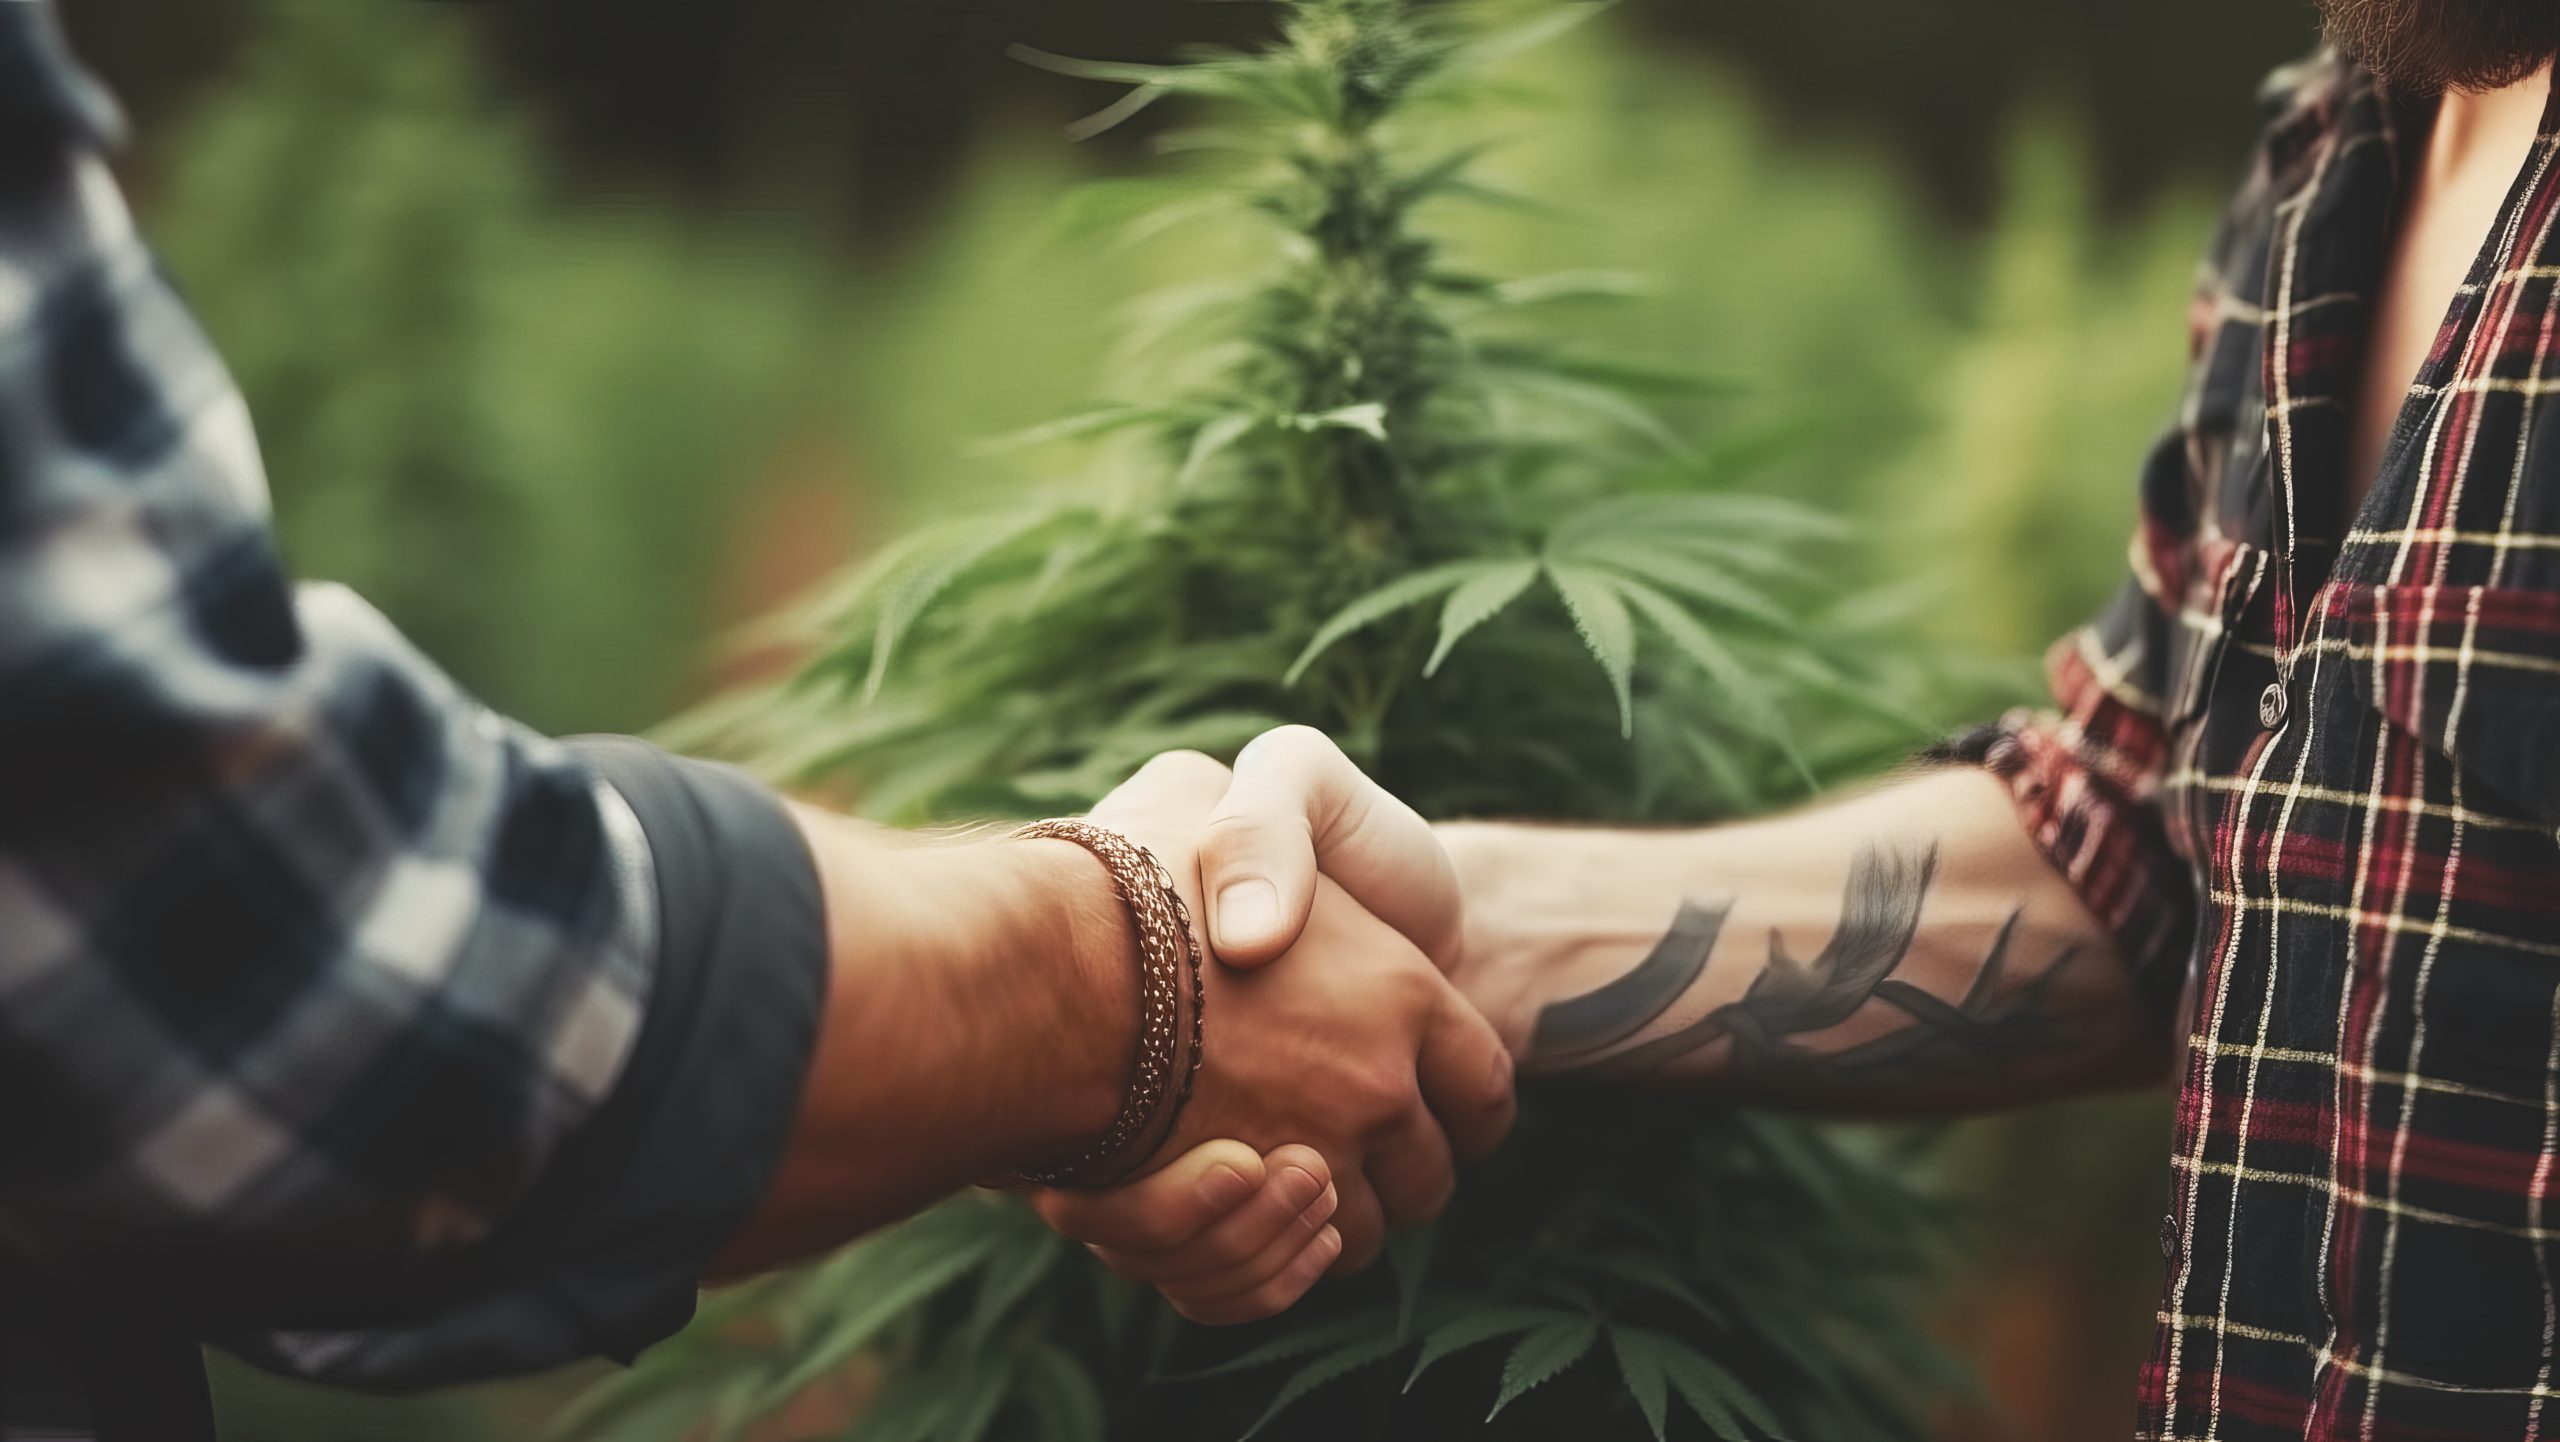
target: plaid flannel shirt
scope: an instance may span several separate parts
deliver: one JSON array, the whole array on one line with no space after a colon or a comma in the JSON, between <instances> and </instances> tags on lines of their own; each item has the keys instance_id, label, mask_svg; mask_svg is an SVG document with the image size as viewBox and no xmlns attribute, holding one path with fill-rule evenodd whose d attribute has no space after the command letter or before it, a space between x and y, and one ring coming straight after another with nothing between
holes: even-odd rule
<instances>
[{"instance_id":1,"label":"plaid flannel shirt","mask_svg":"<svg viewBox=\"0 0 2560 1442\"><path fill-rule=\"evenodd\" d=\"M143 1393L114 1376L137 1331L216 1338L268 1365L340 1383L407 1386L634 1351L689 1317L696 1275L769 1178L800 1090L823 977L822 923L811 862L780 805L745 779L618 740L562 745L501 719L463 694L351 593L289 586L268 525L264 482L244 402L132 226L99 153L118 125L111 101L67 59L47 5L0 0L0 1425L80 1435Z\"/></svg>"},{"instance_id":2,"label":"plaid flannel shirt","mask_svg":"<svg viewBox=\"0 0 2560 1442\"><path fill-rule=\"evenodd\" d=\"M2366 328L2385 265L2401 166L2420 152L2431 107L2386 97L2362 69L2324 56L2277 78L2262 148L2209 256L2190 317L2194 360L2180 418L2147 465L2130 582L2106 613L2050 656L2060 714L2015 718L1976 748L2010 783L2031 830L2168 997L2184 982L2186 1031L2156 1349L2142 1377L2137 1435L2147 1439L2444 1439L2560 1437L2560 926L2560 99L2545 113L2539 138L2407 401L2369 498L2344 528L2337 522Z\"/></svg>"}]
</instances>

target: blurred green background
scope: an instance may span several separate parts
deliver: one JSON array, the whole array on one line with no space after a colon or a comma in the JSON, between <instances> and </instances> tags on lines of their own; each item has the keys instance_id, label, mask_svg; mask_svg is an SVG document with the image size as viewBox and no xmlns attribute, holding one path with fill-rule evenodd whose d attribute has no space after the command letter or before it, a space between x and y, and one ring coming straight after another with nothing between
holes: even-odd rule
<instances>
[{"instance_id":1,"label":"blurred green background","mask_svg":"<svg viewBox=\"0 0 2560 1442\"><path fill-rule=\"evenodd\" d=\"M356 585L489 700L549 729L634 729L785 661L744 624L920 517L1001 503L1023 463L972 460L968 441L1034 423L1108 390L1132 297L1168 276L1215 272L1219 238L1174 227L1142 246L1108 243L1058 220L1075 183L1144 164L1146 127L1071 146L1060 127L1110 96L1006 63L1003 45L1155 59L1187 39L1246 39L1269 22L1262 6L1177 0L650 0L429 4L408 0L85 0L66 15L78 46L129 102L138 139L119 165L144 220L248 391L296 568ZM1655 279L1653 294L1588 322L1617 348L1734 377L1747 391L1700 421L1708 432L1773 438L1773 483L1860 521L1870 575L1924 607L1949 687L1978 711L2034 696L2033 654L2115 582L2140 448L2174 409L2191 264L2253 132L2255 78L2311 41L2309 11L2291 0L2056 6L2045 0L1801 0L1782 6L1631 0L1540 63L1538 118L1490 157L1489 172L1543 206L1470 217L1455 239L1492 270L1627 269ZM2166 1103L2137 1096L1967 1126L1941 1154L1951 1185L1977 1198L1983 1244L1950 1285L1939 1323L1990 1379L1988 1402L1947 1420L1949 1435L2078 1440L2123 1429L2152 1311ZM564 1378L390 1403L333 1397L221 1370L227 1435L267 1442L530 1435Z\"/></svg>"}]
</instances>

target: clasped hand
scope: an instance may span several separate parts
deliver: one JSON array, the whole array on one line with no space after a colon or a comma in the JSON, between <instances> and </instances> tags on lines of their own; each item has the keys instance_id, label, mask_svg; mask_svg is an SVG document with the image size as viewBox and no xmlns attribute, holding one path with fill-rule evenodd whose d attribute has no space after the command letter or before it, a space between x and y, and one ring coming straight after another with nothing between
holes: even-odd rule
<instances>
[{"instance_id":1,"label":"clasped hand","mask_svg":"<svg viewBox=\"0 0 2560 1442\"><path fill-rule=\"evenodd\" d=\"M1121 1274L1156 1285L1185 1317L1211 1325L1255 1320L1287 1308L1328 1271L1355 1271L1376 1257L1388 1226L1415 1226L1439 1214L1454 1188L1454 1160L1491 1151L1514 1120L1511 1056L1495 1032L1446 978L1463 935L1456 874L1426 822L1360 772L1321 732L1289 726L1257 738L1230 768L1196 752L1160 755L1093 809L1092 818L1153 849L1184 891L1210 948L1205 1058L1192 1101L1149 1173L1110 1192L1034 1191L1035 1209Z\"/></svg>"}]
</instances>

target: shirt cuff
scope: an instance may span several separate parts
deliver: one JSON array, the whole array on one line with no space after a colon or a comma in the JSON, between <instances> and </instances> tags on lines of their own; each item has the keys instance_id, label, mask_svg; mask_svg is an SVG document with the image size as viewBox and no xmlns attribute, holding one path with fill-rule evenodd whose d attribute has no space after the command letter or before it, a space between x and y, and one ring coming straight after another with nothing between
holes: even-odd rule
<instances>
[{"instance_id":1,"label":"shirt cuff","mask_svg":"<svg viewBox=\"0 0 2560 1442\"><path fill-rule=\"evenodd\" d=\"M618 1086L525 1202L509 1214L467 1265L479 1283L448 1290L442 1303L405 1326L349 1332L279 1333L229 1345L251 1363L329 1385L396 1391L537 1371L597 1354L625 1362L692 1319L700 1276L766 1193L783 1156L813 1050L828 977L823 902L814 863L797 826L774 794L732 768L674 757L632 738L579 738L568 743L637 816L654 860L660 951L646 1018Z\"/></svg>"},{"instance_id":2,"label":"shirt cuff","mask_svg":"<svg viewBox=\"0 0 2560 1442\"><path fill-rule=\"evenodd\" d=\"M2005 783L2029 837L2115 940L2145 999L2164 1017L2175 1013L2195 935L2195 887L2185 864L2172 849L2157 808L2118 793L2068 746L2057 717L2018 710L1996 724L1964 732L1921 754L1923 764L1978 766Z\"/></svg>"}]
</instances>

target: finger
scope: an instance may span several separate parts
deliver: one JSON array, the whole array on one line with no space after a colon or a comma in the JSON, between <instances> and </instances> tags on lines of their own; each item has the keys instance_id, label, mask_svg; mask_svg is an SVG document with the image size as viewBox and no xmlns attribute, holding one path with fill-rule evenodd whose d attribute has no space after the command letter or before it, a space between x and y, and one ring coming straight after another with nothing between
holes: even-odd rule
<instances>
[{"instance_id":1,"label":"finger","mask_svg":"<svg viewBox=\"0 0 2560 1442\"><path fill-rule=\"evenodd\" d=\"M1383 1247L1386 1229L1381 1204L1366 1174L1350 1175L1338 1170L1334 1181L1340 1198L1330 1228L1340 1234L1341 1248L1329 1265L1330 1273L1343 1276L1361 1270L1376 1259Z\"/></svg>"},{"instance_id":2,"label":"finger","mask_svg":"<svg viewBox=\"0 0 2560 1442\"><path fill-rule=\"evenodd\" d=\"M1417 1227L1439 1215L1456 1187L1451 1143L1428 1111L1418 1102L1377 1138L1367 1155L1367 1172L1389 1226Z\"/></svg>"},{"instance_id":3,"label":"finger","mask_svg":"<svg viewBox=\"0 0 2560 1442\"><path fill-rule=\"evenodd\" d=\"M1218 1140L1196 1146L1161 1169L1135 1181L1100 1192L1037 1188L1030 1191L1031 1206L1052 1228L1071 1239L1124 1252L1160 1253L1183 1245L1252 1199L1268 1179L1262 1155L1238 1141Z\"/></svg>"},{"instance_id":4,"label":"finger","mask_svg":"<svg viewBox=\"0 0 2560 1442\"><path fill-rule=\"evenodd\" d=\"M1517 1116L1512 1057L1493 1026L1452 988L1424 1035L1417 1062L1422 1099L1459 1156L1472 1159L1491 1153L1508 1134Z\"/></svg>"},{"instance_id":5,"label":"finger","mask_svg":"<svg viewBox=\"0 0 2560 1442\"><path fill-rule=\"evenodd\" d=\"M1323 1229L1279 1275L1251 1290L1237 1296L1206 1302L1173 1301L1176 1312L1201 1325L1224 1326L1259 1320L1288 1309L1322 1278L1340 1255L1344 1244L1338 1230L1329 1226Z\"/></svg>"},{"instance_id":6,"label":"finger","mask_svg":"<svg viewBox=\"0 0 2560 1442\"><path fill-rule=\"evenodd\" d=\"M1159 753L1094 805L1088 816L1099 825L1122 826L1139 817L1172 817L1187 823L1208 814L1231 783L1231 771L1222 763L1198 751L1180 750Z\"/></svg>"},{"instance_id":7,"label":"finger","mask_svg":"<svg viewBox=\"0 0 2560 1442\"><path fill-rule=\"evenodd\" d=\"M1304 1207L1284 1219L1282 1225L1262 1241L1258 1249L1229 1266L1183 1278L1162 1281L1158 1284L1170 1300L1211 1301L1237 1296L1255 1289L1277 1277L1300 1256L1329 1223L1339 1203L1339 1191L1329 1184Z\"/></svg>"},{"instance_id":8,"label":"finger","mask_svg":"<svg viewBox=\"0 0 2560 1442\"><path fill-rule=\"evenodd\" d=\"M1239 754L1231 783L1210 817L1200 856L1212 948L1230 965L1263 965L1286 951L1305 924L1319 870L1442 965L1455 958L1461 912L1454 871L1427 822L1361 772L1328 737L1309 727L1291 725L1261 734Z\"/></svg>"},{"instance_id":9,"label":"finger","mask_svg":"<svg viewBox=\"0 0 2560 1442\"><path fill-rule=\"evenodd\" d=\"M1288 1222L1284 1229L1265 1244L1263 1250L1235 1266L1213 1274L1161 1285L1168 1298L1197 1302L1225 1300L1259 1289L1278 1277L1305 1254L1320 1233L1326 1231L1339 1200L1338 1190L1330 1185L1311 1204Z\"/></svg>"},{"instance_id":10,"label":"finger","mask_svg":"<svg viewBox=\"0 0 2560 1442\"><path fill-rule=\"evenodd\" d=\"M1123 1275L1153 1283L1196 1282L1234 1272L1260 1257L1313 1210L1322 1210L1312 1223L1296 1231L1294 1244L1263 1273L1226 1286L1196 1285L1185 1289L1197 1295L1217 1296L1240 1290L1262 1280L1297 1253L1331 1214L1330 1178L1320 1156L1307 1147L1283 1147L1264 1160L1268 1179L1251 1198L1186 1242L1167 1250L1147 1251L1108 1247L1096 1248L1104 1261Z\"/></svg>"}]
</instances>

